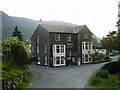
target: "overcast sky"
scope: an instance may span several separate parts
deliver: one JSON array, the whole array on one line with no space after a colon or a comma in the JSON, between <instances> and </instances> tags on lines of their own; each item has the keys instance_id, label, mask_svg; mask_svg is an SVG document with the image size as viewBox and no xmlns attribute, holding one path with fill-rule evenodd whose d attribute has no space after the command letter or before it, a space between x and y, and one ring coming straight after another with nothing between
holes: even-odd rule
<instances>
[{"instance_id":1,"label":"overcast sky","mask_svg":"<svg viewBox=\"0 0 120 90\"><path fill-rule=\"evenodd\" d=\"M97 36L101 38L106 35L109 31L116 30L117 30L116 25L118 10L118 1L120 0L0 0L0 10L6 13L11 16L24 17L36 20L42 19L42 21L48 21L55 20L68 22L79 25L83 25L86 24L91 31Z\"/></svg>"}]
</instances>

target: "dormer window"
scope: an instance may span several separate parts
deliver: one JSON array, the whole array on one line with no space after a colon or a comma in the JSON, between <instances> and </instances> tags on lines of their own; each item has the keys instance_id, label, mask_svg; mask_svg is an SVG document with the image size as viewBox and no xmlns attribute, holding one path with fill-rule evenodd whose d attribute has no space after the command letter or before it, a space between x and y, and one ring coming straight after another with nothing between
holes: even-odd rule
<instances>
[{"instance_id":1,"label":"dormer window","mask_svg":"<svg viewBox=\"0 0 120 90\"><path fill-rule=\"evenodd\" d=\"M71 35L67 35L67 41L71 41Z\"/></svg>"},{"instance_id":2,"label":"dormer window","mask_svg":"<svg viewBox=\"0 0 120 90\"><path fill-rule=\"evenodd\" d=\"M60 41L60 34L55 34L55 39L56 41Z\"/></svg>"},{"instance_id":3,"label":"dormer window","mask_svg":"<svg viewBox=\"0 0 120 90\"><path fill-rule=\"evenodd\" d=\"M88 37L88 35L86 34L84 34L84 39L87 39Z\"/></svg>"}]
</instances>

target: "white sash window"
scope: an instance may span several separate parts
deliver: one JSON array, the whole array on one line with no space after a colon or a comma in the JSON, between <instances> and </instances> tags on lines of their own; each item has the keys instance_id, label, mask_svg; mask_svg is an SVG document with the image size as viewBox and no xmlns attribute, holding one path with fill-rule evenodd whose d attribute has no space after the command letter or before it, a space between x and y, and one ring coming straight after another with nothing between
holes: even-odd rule
<instances>
[{"instance_id":1,"label":"white sash window","mask_svg":"<svg viewBox=\"0 0 120 90\"><path fill-rule=\"evenodd\" d=\"M53 45L53 66L58 66L65 65L65 45Z\"/></svg>"}]
</instances>

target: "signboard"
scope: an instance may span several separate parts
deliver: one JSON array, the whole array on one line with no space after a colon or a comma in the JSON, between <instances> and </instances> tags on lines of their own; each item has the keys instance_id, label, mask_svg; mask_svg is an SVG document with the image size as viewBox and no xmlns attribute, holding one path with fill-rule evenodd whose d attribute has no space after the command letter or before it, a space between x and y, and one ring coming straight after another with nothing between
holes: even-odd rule
<instances>
[{"instance_id":1,"label":"signboard","mask_svg":"<svg viewBox=\"0 0 120 90\"><path fill-rule=\"evenodd\" d=\"M67 48L72 48L73 47L73 43L67 43Z\"/></svg>"}]
</instances>

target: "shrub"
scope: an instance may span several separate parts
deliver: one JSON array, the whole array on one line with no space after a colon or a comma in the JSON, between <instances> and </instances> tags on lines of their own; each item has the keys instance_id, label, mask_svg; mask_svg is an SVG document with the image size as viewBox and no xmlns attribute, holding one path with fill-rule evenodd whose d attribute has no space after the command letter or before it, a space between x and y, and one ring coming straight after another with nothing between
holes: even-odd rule
<instances>
[{"instance_id":1,"label":"shrub","mask_svg":"<svg viewBox=\"0 0 120 90\"><path fill-rule=\"evenodd\" d=\"M5 71L2 70L2 80L6 80L12 77L10 76L12 75L10 75Z\"/></svg>"},{"instance_id":2,"label":"shrub","mask_svg":"<svg viewBox=\"0 0 120 90\"><path fill-rule=\"evenodd\" d=\"M99 83L101 80L100 78L95 76L96 75L93 75L90 81L91 86L92 85L95 85Z\"/></svg>"},{"instance_id":3,"label":"shrub","mask_svg":"<svg viewBox=\"0 0 120 90\"><path fill-rule=\"evenodd\" d=\"M120 76L119 73L115 75L112 75L108 73L108 78L103 78L97 77L94 73L92 76L89 81L89 85L92 86L102 88L120 88L120 79L119 81Z\"/></svg>"},{"instance_id":4,"label":"shrub","mask_svg":"<svg viewBox=\"0 0 120 90\"><path fill-rule=\"evenodd\" d=\"M105 60L109 60L109 55L105 55L104 58Z\"/></svg>"},{"instance_id":5,"label":"shrub","mask_svg":"<svg viewBox=\"0 0 120 90\"><path fill-rule=\"evenodd\" d=\"M110 74L115 74L120 72L120 65L119 61L117 62L113 62L106 64L101 68L103 69L107 69Z\"/></svg>"},{"instance_id":6,"label":"shrub","mask_svg":"<svg viewBox=\"0 0 120 90\"><path fill-rule=\"evenodd\" d=\"M96 56L98 56L99 52L97 51L93 54Z\"/></svg>"},{"instance_id":7,"label":"shrub","mask_svg":"<svg viewBox=\"0 0 120 90\"><path fill-rule=\"evenodd\" d=\"M105 56L101 53L100 53L97 55L101 58L103 58Z\"/></svg>"},{"instance_id":8,"label":"shrub","mask_svg":"<svg viewBox=\"0 0 120 90\"><path fill-rule=\"evenodd\" d=\"M96 72L96 76L102 78L108 78L108 71L106 70L99 70Z\"/></svg>"},{"instance_id":9,"label":"shrub","mask_svg":"<svg viewBox=\"0 0 120 90\"><path fill-rule=\"evenodd\" d=\"M10 60L13 60L12 63L13 61L15 66L16 64L16 67L21 67L28 63L29 62L30 54L27 43L26 43L22 41L18 41L20 40L16 37L13 37L9 38L5 40L2 41L2 53L5 58L6 63L7 62L10 62Z\"/></svg>"},{"instance_id":10,"label":"shrub","mask_svg":"<svg viewBox=\"0 0 120 90\"><path fill-rule=\"evenodd\" d=\"M98 56L94 56L96 57L93 57L93 61L100 61L102 59Z\"/></svg>"},{"instance_id":11,"label":"shrub","mask_svg":"<svg viewBox=\"0 0 120 90\"><path fill-rule=\"evenodd\" d=\"M95 52L93 55L93 61L102 61L104 57L105 56L101 53Z\"/></svg>"}]
</instances>

